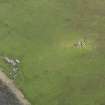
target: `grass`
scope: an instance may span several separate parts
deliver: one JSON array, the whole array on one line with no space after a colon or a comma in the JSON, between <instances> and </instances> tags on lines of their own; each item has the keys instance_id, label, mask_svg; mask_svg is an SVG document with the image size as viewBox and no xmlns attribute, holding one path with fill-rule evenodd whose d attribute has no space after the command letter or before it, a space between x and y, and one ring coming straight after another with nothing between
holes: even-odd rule
<instances>
[{"instance_id":1,"label":"grass","mask_svg":"<svg viewBox=\"0 0 105 105\"><path fill-rule=\"evenodd\" d=\"M19 87L25 95L32 105L104 105L105 92L105 64L104 66L105 58L104 60L105 54L105 43L104 41L105 37L104 33L105 27L104 23L105 21L105 15L104 17L105 7L104 9L105 0L101 1L97 0L87 1L89 0L51 0L53 1L45 0L25 0L27 1L21 0L1 0L0 3L0 54L3 55L12 56L17 58L21 60L20 71L16 80L17 87ZM80 49L70 47L76 40L85 38L89 41L87 49L82 48ZM0 59L0 66L5 69L3 70L8 74L11 68Z\"/></svg>"}]
</instances>

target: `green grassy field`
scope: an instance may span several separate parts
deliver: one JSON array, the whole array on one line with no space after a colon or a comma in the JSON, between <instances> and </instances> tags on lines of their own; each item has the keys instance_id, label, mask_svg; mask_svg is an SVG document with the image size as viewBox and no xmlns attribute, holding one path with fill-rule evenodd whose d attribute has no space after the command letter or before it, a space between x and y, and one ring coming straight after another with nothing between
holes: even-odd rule
<instances>
[{"instance_id":1,"label":"green grassy field","mask_svg":"<svg viewBox=\"0 0 105 105\"><path fill-rule=\"evenodd\" d=\"M33 105L105 105L105 0L0 0L0 54L2 55L15 57L21 60L20 71L15 82L16 82L18 88L20 88L26 97L31 103ZM73 43L78 40L82 39L85 38L89 43L89 47L85 48L72 48ZM11 67L4 63L1 58L0 65L4 70L7 74L11 71Z\"/></svg>"}]
</instances>

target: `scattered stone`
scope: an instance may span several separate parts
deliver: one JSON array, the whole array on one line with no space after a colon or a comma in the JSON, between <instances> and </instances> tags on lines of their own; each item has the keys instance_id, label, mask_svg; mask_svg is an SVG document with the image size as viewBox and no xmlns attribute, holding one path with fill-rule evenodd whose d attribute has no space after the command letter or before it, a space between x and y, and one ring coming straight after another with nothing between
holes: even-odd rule
<instances>
[{"instance_id":1,"label":"scattered stone","mask_svg":"<svg viewBox=\"0 0 105 105\"><path fill-rule=\"evenodd\" d=\"M15 59L16 63L20 63L20 60L16 59L16 61Z\"/></svg>"},{"instance_id":2,"label":"scattered stone","mask_svg":"<svg viewBox=\"0 0 105 105\"><path fill-rule=\"evenodd\" d=\"M14 67L11 72L11 77L14 81L16 79L19 69L20 68Z\"/></svg>"},{"instance_id":3,"label":"scattered stone","mask_svg":"<svg viewBox=\"0 0 105 105\"><path fill-rule=\"evenodd\" d=\"M13 68L13 72L16 73L17 73L18 69L19 68Z\"/></svg>"},{"instance_id":4,"label":"scattered stone","mask_svg":"<svg viewBox=\"0 0 105 105\"><path fill-rule=\"evenodd\" d=\"M83 38L82 40L80 40L73 44L74 47L77 48L86 48L86 42Z\"/></svg>"},{"instance_id":5,"label":"scattered stone","mask_svg":"<svg viewBox=\"0 0 105 105\"><path fill-rule=\"evenodd\" d=\"M10 74L11 79L15 80L17 76L19 70L18 65L20 64L20 60L16 59L12 59L6 56L7 57L3 57L3 58L6 62L12 66L12 69L9 74Z\"/></svg>"},{"instance_id":6,"label":"scattered stone","mask_svg":"<svg viewBox=\"0 0 105 105\"><path fill-rule=\"evenodd\" d=\"M4 60L9 64L13 66L17 66L20 62L20 60L16 59L15 60L8 57L4 57Z\"/></svg>"},{"instance_id":7,"label":"scattered stone","mask_svg":"<svg viewBox=\"0 0 105 105\"><path fill-rule=\"evenodd\" d=\"M13 65L11 66L16 66L16 62L14 60L7 57L4 57L4 59L7 63Z\"/></svg>"},{"instance_id":8,"label":"scattered stone","mask_svg":"<svg viewBox=\"0 0 105 105\"><path fill-rule=\"evenodd\" d=\"M17 74L14 74L12 79L15 80L16 80Z\"/></svg>"}]
</instances>

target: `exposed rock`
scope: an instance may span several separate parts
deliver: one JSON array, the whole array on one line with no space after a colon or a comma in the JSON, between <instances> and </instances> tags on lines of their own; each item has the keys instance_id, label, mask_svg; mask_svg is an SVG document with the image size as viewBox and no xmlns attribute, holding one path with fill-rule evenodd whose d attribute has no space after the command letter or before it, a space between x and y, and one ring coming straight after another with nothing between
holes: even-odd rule
<instances>
[{"instance_id":1,"label":"exposed rock","mask_svg":"<svg viewBox=\"0 0 105 105\"><path fill-rule=\"evenodd\" d=\"M18 65L20 64L20 60L18 59L12 59L6 56L2 58L6 61L4 62L6 62L13 67L12 68L12 69L9 74L10 74L10 78L14 80L16 79L19 69Z\"/></svg>"},{"instance_id":2,"label":"exposed rock","mask_svg":"<svg viewBox=\"0 0 105 105\"><path fill-rule=\"evenodd\" d=\"M4 57L4 59L7 63L13 65L11 66L16 66L17 62L14 60L7 57Z\"/></svg>"},{"instance_id":3,"label":"exposed rock","mask_svg":"<svg viewBox=\"0 0 105 105\"><path fill-rule=\"evenodd\" d=\"M16 61L15 59L16 63L20 63L20 60L16 59Z\"/></svg>"},{"instance_id":4,"label":"exposed rock","mask_svg":"<svg viewBox=\"0 0 105 105\"><path fill-rule=\"evenodd\" d=\"M86 41L84 40L80 40L75 43L72 45L76 48L86 48Z\"/></svg>"}]
</instances>

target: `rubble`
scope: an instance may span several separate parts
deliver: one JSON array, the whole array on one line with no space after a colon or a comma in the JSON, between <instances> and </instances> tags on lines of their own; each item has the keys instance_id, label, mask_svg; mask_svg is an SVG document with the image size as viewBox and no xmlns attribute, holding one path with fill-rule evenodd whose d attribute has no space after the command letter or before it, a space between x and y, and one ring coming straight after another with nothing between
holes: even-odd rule
<instances>
[{"instance_id":1,"label":"rubble","mask_svg":"<svg viewBox=\"0 0 105 105\"><path fill-rule=\"evenodd\" d=\"M18 67L21 62L19 61L21 60L15 59L10 58L6 56L2 58L4 59L4 61L8 63L8 64L12 66L12 69L10 73L9 72L11 79L15 80L17 76L18 70L19 72L19 67Z\"/></svg>"},{"instance_id":2,"label":"rubble","mask_svg":"<svg viewBox=\"0 0 105 105\"><path fill-rule=\"evenodd\" d=\"M12 59L8 57L4 57L4 59L7 63L13 65L11 66L15 66L20 63L20 60L16 59Z\"/></svg>"}]
</instances>

